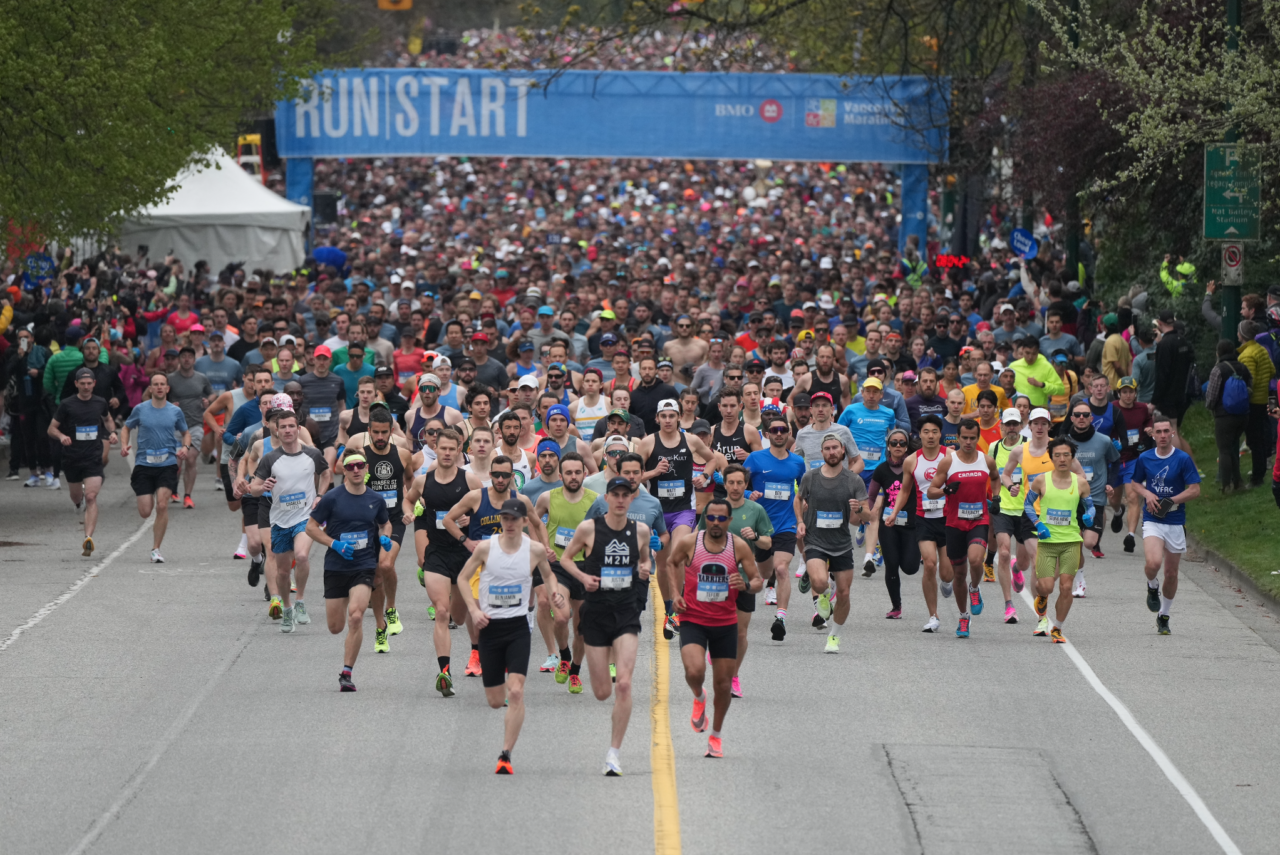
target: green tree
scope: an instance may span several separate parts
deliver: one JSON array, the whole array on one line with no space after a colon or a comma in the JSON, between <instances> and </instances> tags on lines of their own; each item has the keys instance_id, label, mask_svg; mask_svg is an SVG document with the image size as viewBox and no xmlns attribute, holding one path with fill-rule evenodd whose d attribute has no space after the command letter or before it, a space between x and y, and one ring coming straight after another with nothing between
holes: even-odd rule
<instances>
[{"instance_id":1,"label":"green tree","mask_svg":"<svg viewBox=\"0 0 1280 855\"><path fill-rule=\"evenodd\" d=\"M167 183L186 165L216 145L231 146L242 120L272 110L275 101L292 95L297 79L320 68L316 44L331 20L329 0L76 0L70 4L0 0L0 175L0 214L11 224L48 241L107 231L129 214L165 198Z\"/></svg>"}]
</instances>

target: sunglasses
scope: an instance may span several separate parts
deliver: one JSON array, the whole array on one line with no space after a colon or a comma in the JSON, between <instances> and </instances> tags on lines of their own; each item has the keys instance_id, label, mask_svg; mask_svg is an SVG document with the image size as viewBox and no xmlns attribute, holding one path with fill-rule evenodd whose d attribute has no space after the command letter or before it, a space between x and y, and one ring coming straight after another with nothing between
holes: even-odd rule
<instances>
[{"instance_id":1,"label":"sunglasses","mask_svg":"<svg viewBox=\"0 0 1280 855\"><path fill-rule=\"evenodd\" d=\"M778 426L769 428L768 432L777 435L784 435L789 432L789 428L784 426Z\"/></svg>"},{"instance_id":2,"label":"sunglasses","mask_svg":"<svg viewBox=\"0 0 1280 855\"><path fill-rule=\"evenodd\" d=\"M882 369L872 369L868 371L868 376L884 376L886 372Z\"/></svg>"},{"instance_id":3,"label":"sunglasses","mask_svg":"<svg viewBox=\"0 0 1280 855\"><path fill-rule=\"evenodd\" d=\"M905 447L909 444L904 441L899 440L897 441L890 441L888 444L889 447Z\"/></svg>"},{"instance_id":4,"label":"sunglasses","mask_svg":"<svg viewBox=\"0 0 1280 855\"><path fill-rule=\"evenodd\" d=\"M624 451L610 451L605 453L607 457L614 458L618 458L628 453Z\"/></svg>"},{"instance_id":5,"label":"sunglasses","mask_svg":"<svg viewBox=\"0 0 1280 855\"><path fill-rule=\"evenodd\" d=\"M421 387L422 390L428 392L439 392L439 387L428 384Z\"/></svg>"},{"instance_id":6,"label":"sunglasses","mask_svg":"<svg viewBox=\"0 0 1280 855\"><path fill-rule=\"evenodd\" d=\"M497 472L491 471L490 474L492 479L502 478L503 479L508 479L512 477L512 472Z\"/></svg>"},{"instance_id":7,"label":"sunglasses","mask_svg":"<svg viewBox=\"0 0 1280 855\"><path fill-rule=\"evenodd\" d=\"M351 462L353 463L344 464L343 468L347 471L354 472L364 470L366 467L366 463L360 462Z\"/></svg>"},{"instance_id":8,"label":"sunglasses","mask_svg":"<svg viewBox=\"0 0 1280 855\"><path fill-rule=\"evenodd\" d=\"M1072 418L1092 418L1092 412L1078 412L1076 413L1072 413Z\"/></svg>"},{"instance_id":9,"label":"sunglasses","mask_svg":"<svg viewBox=\"0 0 1280 855\"><path fill-rule=\"evenodd\" d=\"M548 373L547 377L550 381L551 379L558 380L562 379L566 376L564 374L556 373Z\"/></svg>"},{"instance_id":10,"label":"sunglasses","mask_svg":"<svg viewBox=\"0 0 1280 855\"><path fill-rule=\"evenodd\" d=\"M678 324L676 325L678 329L690 329L692 325L688 324Z\"/></svg>"},{"instance_id":11,"label":"sunglasses","mask_svg":"<svg viewBox=\"0 0 1280 855\"><path fill-rule=\"evenodd\" d=\"M433 437L437 436L441 433L440 429L425 429L425 435Z\"/></svg>"},{"instance_id":12,"label":"sunglasses","mask_svg":"<svg viewBox=\"0 0 1280 855\"><path fill-rule=\"evenodd\" d=\"M719 515L705 514L704 519L709 522L727 522L730 518L725 515Z\"/></svg>"},{"instance_id":13,"label":"sunglasses","mask_svg":"<svg viewBox=\"0 0 1280 855\"><path fill-rule=\"evenodd\" d=\"M725 380L741 380L743 375L740 374L728 375L727 374L723 376Z\"/></svg>"}]
</instances>

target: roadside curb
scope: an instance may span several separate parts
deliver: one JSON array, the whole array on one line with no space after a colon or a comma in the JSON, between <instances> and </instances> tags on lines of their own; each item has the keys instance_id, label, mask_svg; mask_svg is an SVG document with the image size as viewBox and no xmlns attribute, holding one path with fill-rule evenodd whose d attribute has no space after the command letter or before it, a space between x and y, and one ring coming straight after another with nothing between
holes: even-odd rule
<instances>
[{"instance_id":1,"label":"roadside curb","mask_svg":"<svg viewBox=\"0 0 1280 855\"><path fill-rule=\"evenodd\" d=\"M1276 617L1280 620L1280 600L1262 590L1252 578L1218 553L1205 547L1195 538L1188 533L1187 538L1188 544L1196 557L1222 574L1228 582L1262 603Z\"/></svg>"}]
</instances>

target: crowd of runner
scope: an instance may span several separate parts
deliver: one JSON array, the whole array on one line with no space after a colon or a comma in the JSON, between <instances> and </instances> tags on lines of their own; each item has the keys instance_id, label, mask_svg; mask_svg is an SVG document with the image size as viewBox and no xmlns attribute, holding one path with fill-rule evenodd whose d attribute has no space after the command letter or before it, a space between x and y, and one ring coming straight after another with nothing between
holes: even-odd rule
<instances>
[{"instance_id":1,"label":"crowd of runner","mask_svg":"<svg viewBox=\"0 0 1280 855\"><path fill-rule=\"evenodd\" d=\"M1194 398L1190 349L1171 310L1146 318L1127 300L1105 312L1049 245L1030 263L1010 252L993 217L978 259L944 258L935 218L927 242L899 245L894 176L884 168L840 164L459 159L317 162L317 185L341 192L340 219L298 271L210 270L198 260L108 254L85 260L61 253L48 280L12 270L2 313L13 440L10 478L30 488L70 488L84 557L96 550L97 501L112 453L124 457L140 516L156 515L150 561L160 562L172 506L194 511L202 475L229 512L228 546L285 634L306 626L310 557L319 543L327 629L346 634L339 688L352 692L366 609L374 611L376 654L407 628L397 607L399 572L413 567L432 627L440 695L455 696L454 636L466 633L464 676L481 678L488 704L507 709L499 773L510 773L536 635L546 648L539 668L572 693L615 699L605 774L618 775L643 612L654 606L653 631L680 642L696 731L708 731L707 756L719 758L729 698L743 696L742 665L758 607L773 643L794 643L797 622L825 632L823 650L838 654L855 574L884 576L889 620L917 611L928 634L954 617L957 637L970 638L998 588L994 622L1019 623L1015 594L1032 589L1035 634L1062 643L1073 600L1086 597L1085 558L1100 562L1108 515L1120 549L1145 557L1145 603L1168 635L1188 512L1202 481L1178 426ZM1253 354L1280 323L1280 289L1252 308L1239 331L1250 405L1275 418L1267 401L1275 351ZM1251 431L1255 484L1267 474L1275 431ZM1208 405L1227 414L1229 377L1214 375ZM922 601L911 607L901 581L920 573Z\"/></svg>"}]
</instances>

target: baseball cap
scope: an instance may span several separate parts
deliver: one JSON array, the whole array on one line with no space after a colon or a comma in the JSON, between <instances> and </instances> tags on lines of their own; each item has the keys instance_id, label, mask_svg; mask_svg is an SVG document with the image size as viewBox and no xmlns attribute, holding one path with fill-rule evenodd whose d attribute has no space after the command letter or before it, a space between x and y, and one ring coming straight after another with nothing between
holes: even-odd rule
<instances>
[{"instance_id":1,"label":"baseball cap","mask_svg":"<svg viewBox=\"0 0 1280 855\"><path fill-rule=\"evenodd\" d=\"M883 383L879 378L873 377L868 377L863 383L862 385L864 389L869 387L883 390ZM820 395L826 395L826 393L817 393Z\"/></svg>"},{"instance_id":2,"label":"baseball cap","mask_svg":"<svg viewBox=\"0 0 1280 855\"><path fill-rule=\"evenodd\" d=\"M517 388L538 388L538 380L531 374L526 374L518 380ZM530 343L530 349L532 346Z\"/></svg>"},{"instance_id":3,"label":"baseball cap","mask_svg":"<svg viewBox=\"0 0 1280 855\"><path fill-rule=\"evenodd\" d=\"M553 307L545 304L538 308L537 314L541 316L554 316L555 312Z\"/></svg>"},{"instance_id":4,"label":"baseball cap","mask_svg":"<svg viewBox=\"0 0 1280 855\"><path fill-rule=\"evenodd\" d=\"M1102 320L1104 327L1109 327L1118 323L1118 316L1115 312L1104 315ZM1167 312L1172 320L1172 313L1166 310L1160 313L1160 316L1163 321L1163 318Z\"/></svg>"},{"instance_id":5,"label":"baseball cap","mask_svg":"<svg viewBox=\"0 0 1280 855\"><path fill-rule=\"evenodd\" d=\"M612 333L604 333L600 339L600 345L605 346L616 345L618 342L618 338L616 334Z\"/></svg>"},{"instance_id":6,"label":"baseball cap","mask_svg":"<svg viewBox=\"0 0 1280 855\"><path fill-rule=\"evenodd\" d=\"M1015 422L1021 424L1021 414L1018 409L1011 407L1003 410L1001 417L1001 422L1006 423Z\"/></svg>"},{"instance_id":7,"label":"baseball cap","mask_svg":"<svg viewBox=\"0 0 1280 855\"><path fill-rule=\"evenodd\" d=\"M694 420L687 432L697 435L699 434L710 433L712 429L711 426L707 420L699 418Z\"/></svg>"},{"instance_id":8,"label":"baseball cap","mask_svg":"<svg viewBox=\"0 0 1280 855\"><path fill-rule=\"evenodd\" d=\"M1007 311L1014 312L1015 310L1014 306L1009 303L1004 303L997 309L997 314L1000 314L1007 310Z\"/></svg>"},{"instance_id":9,"label":"baseball cap","mask_svg":"<svg viewBox=\"0 0 1280 855\"><path fill-rule=\"evenodd\" d=\"M1126 376L1121 378L1118 384L1118 389L1129 389L1138 390L1138 381L1132 376Z\"/></svg>"},{"instance_id":10,"label":"baseball cap","mask_svg":"<svg viewBox=\"0 0 1280 855\"><path fill-rule=\"evenodd\" d=\"M201 324L197 323L192 325L189 329L189 331L194 332L205 332L205 327Z\"/></svg>"},{"instance_id":11,"label":"baseball cap","mask_svg":"<svg viewBox=\"0 0 1280 855\"><path fill-rule=\"evenodd\" d=\"M278 344L275 339L271 336L264 336L259 339L259 348L264 345L269 343L272 345L276 345Z\"/></svg>"},{"instance_id":12,"label":"baseball cap","mask_svg":"<svg viewBox=\"0 0 1280 855\"><path fill-rule=\"evenodd\" d=\"M818 400L824 400L828 403L834 406L833 398L830 394L824 391L819 391L810 395L811 402Z\"/></svg>"},{"instance_id":13,"label":"baseball cap","mask_svg":"<svg viewBox=\"0 0 1280 855\"><path fill-rule=\"evenodd\" d=\"M526 516L526 510L524 504L517 498L512 497L504 501L500 509L499 514L503 516L510 516L522 518Z\"/></svg>"},{"instance_id":14,"label":"baseball cap","mask_svg":"<svg viewBox=\"0 0 1280 855\"><path fill-rule=\"evenodd\" d=\"M628 493L634 492L632 485L627 479L619 476L615 476L609 480L606 486L606 493L610 493L618 490L622 490Z\"/></svg>"},{"instance_id":15,"label":"baseball cap","mask_svg":"<svg viewBox=\"0 0 1280 855\"><path fill-rule=\"evenodd\" d=\"M669 412L667 411L679 413L679 408L678 403L673 399L663 399L658 404L656 413Z\"/></svg>"},{"instance_id":16,"label":"baseball cap","mask_svg":"<svg viewBox=\"0 0 1280 855\"><path fill-rule=\"evenodd\" d=\"M433 366L445 365L443 366L453 367L452 361L447 356L437 355L433 362Z\"/></svg>"},{"instance_id":17,"label":"baseball cap","mask_svg":"<svg viewBox=\"0 0 1280 855\"><path fill-rule=\"evenodd\" d=\"M270 408L275 409L283 409L293 411L294 407L292 399L288 394L282 393L278 393L270 399Z\"/></svg>"},{"instance_id":18,"label":"baseball cap","mask_svg":"<svg viewBox=\"0 0 1280 855\"><path fill-rule=\"evenodd\" d=\"M434 385L438 387L442 384L437 375L430 373L424 373L419 379L418 384L419 388L425 385Z\"/></svg>"},{"instance_id":19,"label":"baseball cap","mask_svg":"<svg viewBox=\"0 0 1280 855\"><path fill-rule=\"evenodd\" d=\"M388 366L381 366L376 368L373 377L378 378L390 376L394 376L394 372Z\"/></svg>"},{"instance_id":20,"label":"baseball cap","mask_svg":"<svg viewBox=\"0 0 1280 855\"><path fill-rule=\"evenodd\" d=\"M332 358L332 351L327 345L321 345L315 348L314 354L315 358L326 357Z\"/></svg>"},{"instance_id":21,"label":"baseball cap","mask_svg":"<svg viewBox=\"0 0 1280 855\"><path fill-rule=\"evenodd\" d=\"M1046 408L1035 408L1030 412L1029 421L1033 421L1037 419L1044 419L1051 422L1051 416L1049 412Z\"/></svg>"},{"instance_id":22,"label":"baseball cap","mask_svg":"<svg viewBox=\"0 0 1280 855\"><path fill-rule=\"evenodd\" d=\"M903 373L902 378L903 382L915 382L918 378L915 372L909 370L904 372Z\"/></svg>"},{"instance_id":23,"label":"baseball cap","mask_svg":"<svg viewBox=\"0 0 1280 855\"><path fill-rule=\"evenodd\" d=\"M631 419L631 415L628 411L618 408L613 409L607 414L606 419L616 417L620 418L629 425Z\"/></svg>"},{"instance_id":24,"label":"baseball cap","mask_svg":"<svg viewBox=\"0 0 1280 855\"><path fill-rule=\"evenodd\" d=\"M534 346L532 342L528 340L522 340L518 346L518 352L525 352L534 350Z\"/></svg>"},{"instance_id":25,"label":"baseball cap","mask_svg":"<svg viewBox=\"0 0 1280 855\"><path fill-rule=\"evenodd\" d=\"M74 325L68 327L65 333L65 337L68 342L77 341L83 336L83 330L78 325Z\"/></svg>"},{"instance_id":26,"label":"baseball cap","mask_svg":"<svg viewBox=\"0 0 1280 855\"><path fill-rule=\"evenodd\" d=\"M536 456L540 456L543 453L549 451L555 453L556 457L560 457L562 450L560 445L555 441L551 439L543 439L538 444L536 450Z\"/></svg>"},{"instance_id":27,"label":"baseball cap","mask_svg":"<svg viewBox=\"0 0 1280 855\"><path fill-rule=\"evenodd\" d=\"M799 309L794 309L790 314L791 319L803 319L803 311Z\"/></svg>"},{"instance_id":28,"label":"baseball cap","mask_svg":"<svg viewBox=\"0 0 1280 855\"><path fill-rule=\"evenodd\" d=\"M1064 351L1056 351L1053 356L1053 361L1059 363L1069 363L1069 355Z\"/></svg>"},{"instance_id":29,"label":"baseball cap","mask_svg":"<svg viewBox=\"0 0 1280 855\"><path fill-rule=\"evenodd\" d=\"M481 332L475 332L471 338L471 342L480 341L489 342L489 337L485 333Z\"/></svg>"},{"instance_id":30,"label":"baseball cap","mask_svg":"<svg viewBox=\"0 0 1280 855\"><path fill-rule=\"evenodd\" d=\"M605 310L600 313L599 317L605 319L616 319L616 314L611 310Z\"/></svg>"},{"instance_id":31,"label":"baseball cap","mask_svg":"<svg viewBox=\"0 0 1280 855\"><path fill-rule=\"evenodd\" d=\"M174 348L170 348L165 351L164 356L168 357L173 356L175 357L179 355L179 350Z\"/></svg>"},{"instance_id":32,"label":"baseball cap","mask_svg":"<svg viewBox=\"0 0 1280 855\"><path fill-rule=\"evenodd\" d=\"M1160 322L1167 324L1173 324L1175 321L1175 314L1173 310L1166 308L1159 313L1158 318Z\"/></svg>"},{"instance_id":33,"label":"baseball cap","mask_svg":"<svg viewBox=\"0 0 1280 855\"><path fill-rule=\"evenodd\" d=\"M224 339L224 332L214 329L209 331L209 335L210 339L215 338Z\"/></svg>"},{"instance_id":34,"label":"baseball cap","mask_svg":"<svg viewBox=\"0 0 1280 855\"><path fill-rule=\"evenodd\" d=\"M630 442L626 436L614 435L606 439L604 446L606 449L611 446L619 445L628 450L630 449Z\"/></svg>"},{"instance_id":35,"label":"baseball cap","mask_svg":"<svg viewBox=\"0 0 1280 855\"><path fill-rule=\"evenodd\" d=\"M814 334L812 330L806 330L801 331L797 337L797 341L802 341L811 340L814 338Z\"/></svg>"},{"instance_id":36,"label":"baseball cap","mask_svg":"<svg viewBox=\"0 0 1280 855\"><path fill-rule=\"evenodd\" d=\"M763 371L767 367L765 362L757 358L749 361L744 366L745 370L758 370Z\"/></svg>"},{"instance_id":37,"label":"baseball cap","mask_svg":"<svg viewBox=\"0 0 1280 855\"><path fill-rule=\"evenodd\" d=\"M817 304L813 301L807 301L802 305L802 309L816 309L818 308Z\"/></svg>"},{"instance_id":38,"label":"baseball cap","mask_svg":"<svg viewBox=\"0 0 1280 855\"><path fill-rule=\"evenodd\" d=\"M790 397L789 402L791 407L796 408L804 408L811 407L811 397L809 393L799 392L795 392Z\"/></svg>"},{"instance_id":39,"label":"baseball cap","mask_svg":"<svg viewBox=\"0 0 1280 855\"><path fill-rule=\"evenodd\" d=\"M84 367L77 369L74 376L74 380L79 381L77 380L85 378L96 379L93 371Z\"/></svg>"}]
</instances>

